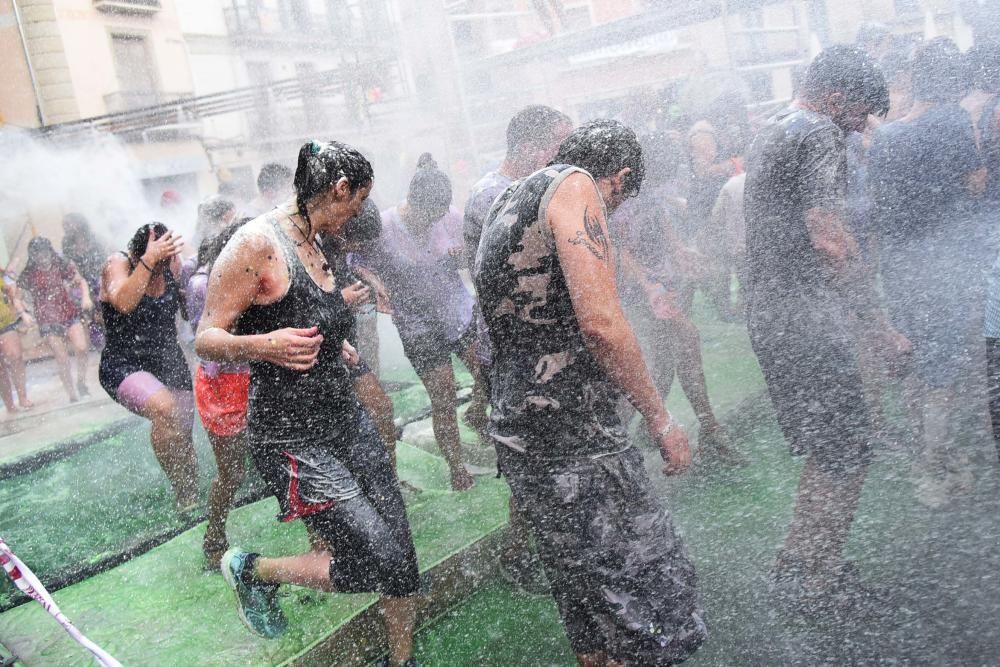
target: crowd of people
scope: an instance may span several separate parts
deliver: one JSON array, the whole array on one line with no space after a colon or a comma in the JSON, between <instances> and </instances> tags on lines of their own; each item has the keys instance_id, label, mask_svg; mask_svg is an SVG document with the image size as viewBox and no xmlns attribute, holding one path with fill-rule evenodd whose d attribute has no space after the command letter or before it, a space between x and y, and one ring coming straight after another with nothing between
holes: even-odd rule
<instances>
[{"instance_id":1,"label":"crowd of people","mask_svg":"<svg viewBox=\"0 0 1000 667\"><path fill-rule=\"evenodd\" d=\"M772 592L804 614L865 614L882 602L843 553L874 449L891 439L884 398L898 393L918 476L917 498L935 508L970 487L973 474L961 435L991 422L1000 443L1000 261L994 236L1000 187L1000 46L980 43L965 55L947 38L897 45L886 31L868 25L855 46L830 46L799 74L792 105L767 118L751 118L741 102L725 95L701 115L665 128L594 119L575 128L567 114L543 105L526 106L509 120L505 158L474 185L463 211L455 206L451 180L430 154L421 155L403 201L382 211L369 199L375 169L358 149L334 141L303 144L294 171L275 163L261 169L256 200L243 205L216 194L198 207L197 255L183 260L185 242L162 223L143 224L123 251L107 257L80 215L66 216L62 255L45 238L32 239L21 276L0 282L0 393L9 411L30 407L17 327L34 322L53 354L70 400L86 394L87 348L101 347L100 384L115 401L151 422L151 445L183 513L198 508L197 465L191 434L196 410L208 434L219 470L208 499L205 559L235 590L241 619L258 635L276 638L288 626L276 595L281 584L380 594L391 665L414 665L412 639L421 580L395 463L393 406L379 380L375 312L391 314L406 356L430 397L433 431L457 493L476 484L463 461L457 413L455 360L469 370L475 382L465 421L496 447L499 471L511 487L509 536L500 559L504 575L526 591L553 595L569 640L582 665L666 665L685 661L709 636L694 569L663 500L654 493L630 427L638 414L669 475L682 473L696 456L707 465L746 466L751 453L732 441L709 398L693 304L699 291L724 322L745 321L775 415L792 454L805 457L792 523L772 569ZM309 552L272 558L228 545L225 525L249 456L281 507L280 521L304 520L310 535ZM663 405L675 375L698 420L697 448ZM184 350L191 340L199 362L193 374ZM77 356L75 383L67 349ZM190 324L178 334L177 315Z\"/></svg>"}]
</instances>

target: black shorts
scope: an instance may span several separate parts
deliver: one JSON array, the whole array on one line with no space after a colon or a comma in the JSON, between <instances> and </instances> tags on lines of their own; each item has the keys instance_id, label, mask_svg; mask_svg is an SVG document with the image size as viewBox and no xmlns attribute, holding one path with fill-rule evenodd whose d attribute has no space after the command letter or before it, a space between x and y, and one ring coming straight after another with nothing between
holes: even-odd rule
<instances>
[{"instance_id":1,"label":"black shorts","mask_svg":"<svg viewBox=\"0 0 1000 667\"><path fill-rule=\"evenodd\" d=\"M538 461L498 444L498 463L511 488L518 510L529 521L570 643L577 655L606 651L613 660L634 665L668 665L680 663L692 655L708 636L699 597L695 572L663 502L654 496L639 452L635 448L602 457Z\"/></svg>"},{"instance_id":2,"label":"black shorts","mask_svg":"<svg viewBox=\"0 0 1000 667\"><path fill-rule=\"evenodd\" d=\"M61 323L56 323L38 324L39 333L42 338L51 337L65 337L71 327L82 322L79 316L75 316Z\"/></svg>"},{"instance_id":3,"label":"black shorts","mask_svg":"<svg viewBox=\"0 0 1000 667\"><path fill-rule=\"evenodd\" d=\"M750 312L750 337L781 429L793 455L811 454L822 468L829 472L847 471L870 461L872 433L861 373L858 365L856 341L847 316L837 316L833 309L813 309L806 307L782 307L766 312Z\"/></svg>"},{"instance_id":4,"label":"black shorts","mask_svg":"<svg viewBox=\"0 0 1000 667\"><path fill-rule=\"evenodd\" d=\"M473 322L456 341L448 341L437 335L430 335L401 339L406 357L418 375L423 375L451 361L451 354L461 355L476 341L476 328Z\"/></svg>"},{"instance_id":5,"label":"black shorts","mask_svg":"<svg viewBox=\"0 0 1000 667\"><path fill-rule=\"evenodd\" d=\"M395 597L404 597L418 593L420 586L417 559L398 482L385 445L367 412L356 404L354 418L345 420L345 427L336 435L289 443L261 442L249 428L248 441L257 469L280 504L280 521L301 519L331 546L330 578L335 591L346 593L376 592Z\"/></svg>"}]
</instances>

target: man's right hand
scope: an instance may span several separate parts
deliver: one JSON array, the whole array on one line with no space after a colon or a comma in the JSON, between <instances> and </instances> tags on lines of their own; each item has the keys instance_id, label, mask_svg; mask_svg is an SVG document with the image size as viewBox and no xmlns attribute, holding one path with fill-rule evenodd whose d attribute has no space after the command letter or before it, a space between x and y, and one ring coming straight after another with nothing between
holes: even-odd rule
<instances>
[{"instance_id":1,"label":"man's right hand","mask_svg":"<svg viewBox=\"0 0 1000 667\"><path fill-rule=\"evenodd\" d=\"M675 423L667 433L659 437L657 444L665 463L663 470L664 476L672 476L683 472L691 465L692 455L688 438L685 430L679 423Z\"/></svg>"},{"instance_id":2,"label":"man's right hand","mask_svg":"<svg viewBox=\"0 0 1000 667\"><path fill-rule=\"evenodd\" d=\"M317 326L306 329L286 328L274 331L266 335L263 347L260 351L261 359L278 366L302 372L309 370L316 364L323 338L318 332Z\"/></svg>"},{"instance_id":3,"label":"man's right hand","mask_svg":"<svg viewBox=\"0 0 1000 667\"><path fill-rule=\"evenodd\" d=\"M183 248L183 239L172 231L169 231L158 239L154 239L154 231L150 229L146 251L140 259L151 268L155 268L163 260L172 258L180 254Z\"/></svg>"}]
</instances>

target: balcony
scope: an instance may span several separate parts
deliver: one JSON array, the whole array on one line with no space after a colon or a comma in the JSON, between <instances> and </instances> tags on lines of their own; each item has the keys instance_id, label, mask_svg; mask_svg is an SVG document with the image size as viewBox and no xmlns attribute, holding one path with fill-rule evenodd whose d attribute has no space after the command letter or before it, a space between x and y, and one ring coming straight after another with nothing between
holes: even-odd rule
<instances>
[{"instance_id":1,"label":"balcony","mask_svg":"<svg viewBox=\"0 0 1000 667\"><path fill-rule=\"evenodd\" d=\"M176 101L190 95L182 93L166 93L158 91L119 91L103 95L107 113L116 113L145 108Z\"/></svg>"},{"instance_id":2,"label":"balcony","mask_svg":"<svg viewBox=\"0 0 1000 667\"><path fill-rule=\"evenodd\" d=\"M149 16L158 12L162 9L160 0L94 0L93 5L96 10L106 13Z\"/></svg>"}]
</instances>

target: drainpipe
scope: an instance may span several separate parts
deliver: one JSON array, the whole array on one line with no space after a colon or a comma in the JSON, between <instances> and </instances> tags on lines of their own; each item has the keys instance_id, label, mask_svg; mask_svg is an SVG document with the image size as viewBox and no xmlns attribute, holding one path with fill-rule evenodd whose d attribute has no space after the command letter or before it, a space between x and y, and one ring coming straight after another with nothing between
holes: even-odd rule
<instances>
[{"instance_id":1,"label":"drainpipe","mask_svg":"<svg viewBox=\"0 0 1000 667\"><path fill-rule=\"evenodd\" d=\"M16 0L11 0L12 5L17 26L33 91L35 102L36 114L39 122L42 127L47 125L45 115L42 107L38 83L29 52L23 25L18 5Z\"/></svg>"}]
</instances>

